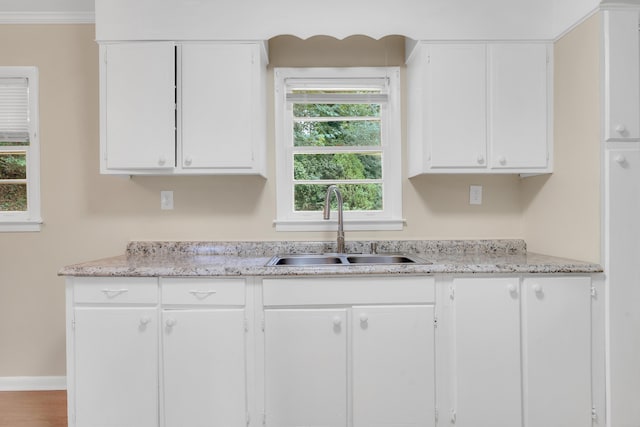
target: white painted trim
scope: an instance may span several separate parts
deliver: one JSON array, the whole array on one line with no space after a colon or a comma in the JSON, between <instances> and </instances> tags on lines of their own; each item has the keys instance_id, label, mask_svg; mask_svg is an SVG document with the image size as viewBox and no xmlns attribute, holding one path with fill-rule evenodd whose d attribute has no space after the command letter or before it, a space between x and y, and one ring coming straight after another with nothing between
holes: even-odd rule
<instances>
[{"instance_id":1,"label":"white painted trim","mask_svg":"<svg viewBox=\"0 0 640 427\"><path fill-rule=\"evenodd\" d=\"M0 391L33 391L56 390L66 390L67 387L66 376L24 376L22 377L0 377Z\"/></svg>"},{"instance_id":2,"label":"white painted trim","mask_svg":"<svg viewBox=\"0 0 640 427\"><path fill-rule=\"evenodd\" d=\"M95 12L0 12L0 24L95 24Z\"/></svg>"},{"instance_id":3,"label":"white painted trim","mask_svg":"<svg viewBox=\"0 0 640 427\"><path fill-rule=\"evenodd\" d=\"M345 218L344 225L345 231L398 230L402 231L407 219L351 219ZM333 220L274 220L273 222L277 231L336 231L337 227L337 221Z\"/></svg>"},{"instance_id":4,"label":"white painted trim","mask_svg":"<svg viewBox=\"0 0 640 427\"><path fill-rule=\"evenodd\" d=\"M41 231L42 219L36 220L14 221L10 220L4 221L0 220L0 232L37 232Z\"/></svg>"}]
</instances>

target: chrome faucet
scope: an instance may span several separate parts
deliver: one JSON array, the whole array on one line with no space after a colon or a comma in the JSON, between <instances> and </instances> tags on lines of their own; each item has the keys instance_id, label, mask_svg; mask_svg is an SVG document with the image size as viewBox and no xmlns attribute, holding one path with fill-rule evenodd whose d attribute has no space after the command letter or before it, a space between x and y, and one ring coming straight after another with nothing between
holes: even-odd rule
<instances>
[{"instance_id":1,"label":"chrome faucet","mask_svg":"<svg viewBox=\"0 0 640 427\"><path fill-rule=\"evenodd\" d=\"M337 253L345 253L345 239L343 223L343 200L342 195L340 191L336 185L330 185L327 189L325 200L323 215L324 220L330 220L330 201L332 192L335 194L337 202L338 210L338 219L337 242Z\"/></svg>"}]
</instances>

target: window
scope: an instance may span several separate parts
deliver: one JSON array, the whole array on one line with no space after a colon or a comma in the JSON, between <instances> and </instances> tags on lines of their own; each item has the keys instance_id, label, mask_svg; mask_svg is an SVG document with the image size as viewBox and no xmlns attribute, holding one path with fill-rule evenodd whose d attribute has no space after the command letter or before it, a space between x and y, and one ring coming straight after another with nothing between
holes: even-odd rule
<instances>
[{"instance_id":1,"label":"window","mask_svg":"<svg viewBox=\"0 0 640 427\"><path fill-rule=\"evenodd\" d=\"M276 229L284 231L333 230L336 225L321 218L326 191L329 185L337 184L343 196L345 228L355 230L402 230L400 110L399 105L399 68L394 67L378 68L275 68L275 89L277 210Z\"/></svg>"},{"instance_id":2,"label":"window","mask_svg":"<svg viewBox=\"0 0 640 427\"><path fill-rule=\"evenodd\" d=\"M41 222L40 213L38 119L38 75L36 67L0 67L0 231L39 231Z\"/></svg>"}]
</instances>

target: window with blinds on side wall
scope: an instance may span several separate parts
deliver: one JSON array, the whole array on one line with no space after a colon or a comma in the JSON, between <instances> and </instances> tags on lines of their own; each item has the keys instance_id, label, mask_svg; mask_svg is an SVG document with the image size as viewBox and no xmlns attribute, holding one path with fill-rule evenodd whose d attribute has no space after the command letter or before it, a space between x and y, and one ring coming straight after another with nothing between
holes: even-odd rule
<instances>
[{"instance_id":1,"label":"window with blinds on side wall","mask_svg":"<svg viewBox=\"0 0 640 427\"><path fill-rule=\"evenodd\" d=\"M0 231L39 231L41 222L40 211L38 120L38 72L36 67L0 67Z\"/></svg>"}]
</instances>

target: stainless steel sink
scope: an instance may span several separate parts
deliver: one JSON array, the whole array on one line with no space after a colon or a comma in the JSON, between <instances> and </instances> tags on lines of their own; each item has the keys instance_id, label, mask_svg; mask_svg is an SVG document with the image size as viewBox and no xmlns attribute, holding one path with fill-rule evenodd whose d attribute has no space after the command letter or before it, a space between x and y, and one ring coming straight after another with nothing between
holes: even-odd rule
<instances>
[{"instance_id":1,"label":"stainless steel sink","mask_svg":"<svg viewBox=\"0 0 640 427\"><path fill-rule=\"evenodd\" d=\"M430 262L421 259L417 257L403 254L384 255L378 254L355 254L351 255L345 254L307 254L297 255L278 255L273 257L267 264L267 266L320 266L324 265L331 266L342 265L346 266L350 265L373 264L431 264Z\"/></svg>"},{"instance_id":2,"label":"stainless steel sink","mask_svg":"<svg viewBox=\"0 0 640 427\"><path fill-rule=\"evenodd\" d=\"M396 264L417 263L416 259L403 255L375 255L359 255L347 256L348 263L353 264Z\"/></svg>"},{"instance_id":3,"label":"stainless steel sink","mask_svg":"<svg viewBox=\"0 0 640 427\"><path fill-rule=\"evenodd\" d=\"M288 255L284 256L276 256L271 259L267 265L272 266L288 266L323 265L332 265L343 264L343 258L338 256L314 255Z\"/></svg>"}]
</instances>

